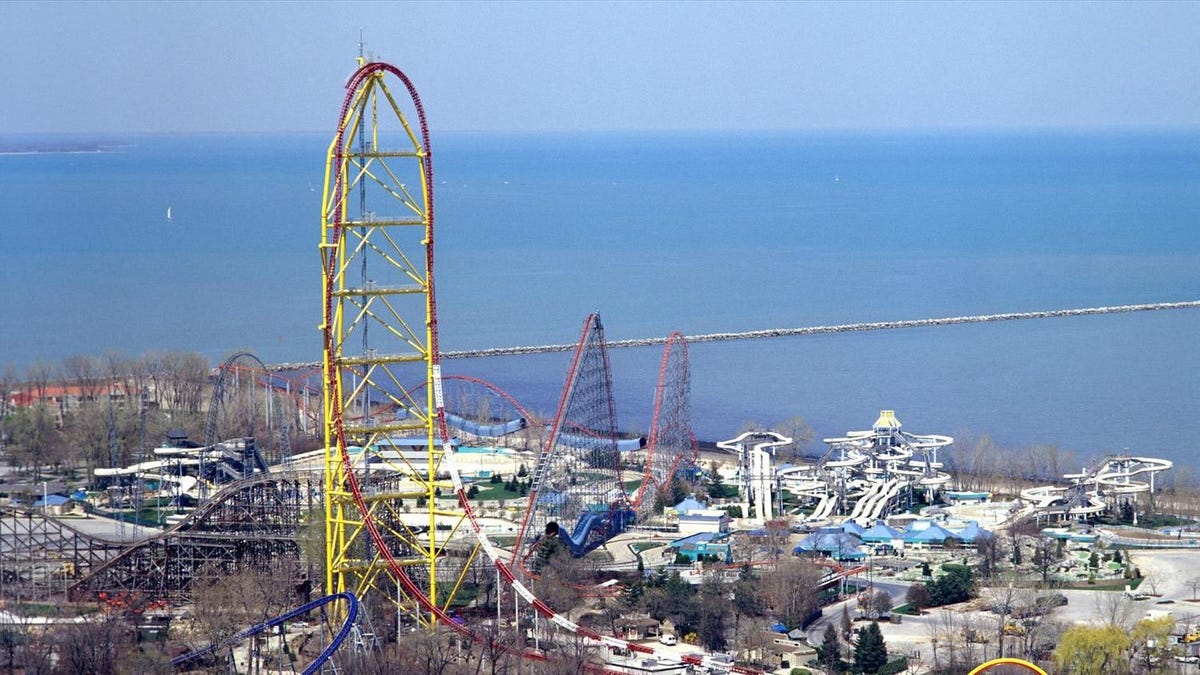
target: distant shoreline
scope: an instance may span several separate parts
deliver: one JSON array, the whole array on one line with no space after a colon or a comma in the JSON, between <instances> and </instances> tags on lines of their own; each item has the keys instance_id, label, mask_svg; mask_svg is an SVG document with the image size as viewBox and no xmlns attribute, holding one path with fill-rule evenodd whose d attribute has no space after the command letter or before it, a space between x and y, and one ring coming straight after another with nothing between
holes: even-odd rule
<instances>
[{"instance_id":1,"label":"distant shoreline","mask_svg":"<svg viewBox=\"0 0 1200 675\"><path fill-rule=\"evenodd\" d=\"M0 156L46 155L57 154L100 154L109 153L122 146L117 145L93 143L76 143L52 144L36 143L0 145Z\"/></svg>"}]
</instances>

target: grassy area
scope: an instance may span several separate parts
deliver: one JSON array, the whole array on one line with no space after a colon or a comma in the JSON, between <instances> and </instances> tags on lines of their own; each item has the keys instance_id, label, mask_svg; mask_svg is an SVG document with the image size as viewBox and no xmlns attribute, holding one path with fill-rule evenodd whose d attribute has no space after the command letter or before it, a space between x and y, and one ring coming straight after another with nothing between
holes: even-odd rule
<instances>
[{"instance_id":1,"label":"grassy area","mask_svg":"<svg viewBox=\"0 0 1200 675\"><path fill-rule=\"evenodd\" d=\"M1134 579L1116 578L1118 579L1100 579L1090 584L1086 581L1068 582L1062 583L1060 587L1077 590L1116 591L1123 591L1127 585L1132 589L1136 589L1142 582L1143 578L1139 577Z\"/></svg>"},{"instance_id":2,"label":"grassy area","mask_svg":"<svg viewBox=\"0 0 1200 675\"><path fill-rule=\"evenodd\" d=\"M9 608L17 614L28 617L47 617L80 616L97 613L100 609L93 605L63 605L47 603L31 603L17 603Z\"/></svg>"},{"instance_id":3,"label":"grassy area","mask_svg":"<svg viewBox=\"0 0 1200 675\"><path fill-rule=\"evenodd\" d=\"M634 542L631 546L636 552L642 552L656 548L658 548L666 545L665 542Z\"/></svg>"},{"instance_id":4,"label":"grassy area","mask_svg":"<svg viewBox=\"0 0 1200 675\"><path fill-rule=\"evenodd\" d=\"M516 499L522 499L519 492L512 492L504 490L504 483L497 483L477 482L472 484L479 489L478 494L471 499L475 500L492 501Z\"/></svg>"}]
</instances>

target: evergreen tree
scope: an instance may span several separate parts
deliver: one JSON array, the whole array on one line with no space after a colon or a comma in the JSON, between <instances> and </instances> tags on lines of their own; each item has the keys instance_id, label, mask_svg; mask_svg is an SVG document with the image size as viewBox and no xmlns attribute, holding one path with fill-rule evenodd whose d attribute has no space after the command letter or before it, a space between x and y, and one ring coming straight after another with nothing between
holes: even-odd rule
<instances>
[{"instance_id":1,"label":"evergreen tree","mask_svg":"<svg viewBox=\"0 0 1200 675\"><path fill-rule=\"evenodd\" d=\"M871 622L865 628L861 630L854 651L854 661L856 668L865 673L876 673L887 661L887 650L881 630L876 622Z\"/></svg>"},{"instance_id":2,"label":"evergreen tree","mask_svg":"<svg viewBox=\"0 0 1200 675\"><path fill-rule=\"evenodd\" d=\"M838 632L833 623L831 621L827 626L824 632L823 638L821 643L817 650L818 654L818 662L823 665L835 669L840 660L841 652L841 647Z\"/></svg>"},{"instance_id":3,"label":"evergreen tree","mask_svg":"<svg viewBox=\"0 0 1200 675\"><path fill-rule=\"evenodd\" d=\"M943 575L935 580L925 583L929 590L930 606L939 606L961 602L968 600L975 595L975 582L972 570L965 565L950 563L942 564Z\"/></svg>"}]
</instances>

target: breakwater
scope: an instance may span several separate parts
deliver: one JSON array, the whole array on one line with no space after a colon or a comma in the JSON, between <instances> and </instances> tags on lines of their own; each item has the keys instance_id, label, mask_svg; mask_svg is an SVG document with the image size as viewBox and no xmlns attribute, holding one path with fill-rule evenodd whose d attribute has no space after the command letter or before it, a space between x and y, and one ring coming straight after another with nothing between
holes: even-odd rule
<instances>
[{"instance_id":1,"label":"breakwater","mask_svg":"<svg viewBox=\"0 0 1200 675\"><path fill-rule=\"evenodd\" d=\"M1200 308L1200 300L1189 301L1140 304L1036 311L889 321L855 323L832 325L699 334L684 336L688 343L719 342L839 333L849 333L1007 321L1088 316L1093 315ZM574 350L577 344L560 344L505 347L445 351L440 354L443 359L454 359L564 352ZM607 348L647 347L666 344L667 336L607 341ZM319 363L279 364L272 366L271 370L286 370L319 367Z\"/></svg>"},{"instance_id":2,"label":"breakwater","mask_svg":"<svg viewBox=\"0 0 1200 675\"><path fill-rule=\"evenodd\" d=\"M834 325L701 334L684 336L688 343L715 342L838 333L861 332L993 322L1083 316L1134 312L1200 308L1200 301L1173 302L1052 310L892 321L871 322ZM575 349L575 344L549 345L493 348L442 352L442 359L467 358L532 354L568 351ZM607 341L608 348L642 347L666 344L666 337Z\"/></svg>"}]
</instances>

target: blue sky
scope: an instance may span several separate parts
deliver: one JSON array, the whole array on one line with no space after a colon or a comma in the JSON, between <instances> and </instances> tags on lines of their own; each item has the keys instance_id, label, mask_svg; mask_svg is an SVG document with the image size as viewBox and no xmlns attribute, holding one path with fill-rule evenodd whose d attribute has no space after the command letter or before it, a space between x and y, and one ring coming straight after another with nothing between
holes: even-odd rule
<instances>
[{"instance_id":1,"label":"blue sky","mask_svg":"<svg viewBox=\"0 0 1200 675\"><path fill-rule=\"evenodd\" d=\"M0 2L0 133L64 133L328 131L333 125L345 78L353 69L360 27L369 51L407 72L423 96L434 130L887 129L1200 128L1200 2L1070 3L1014 2L925 3L425 2Z\"/></svg>"}]
</instances>

